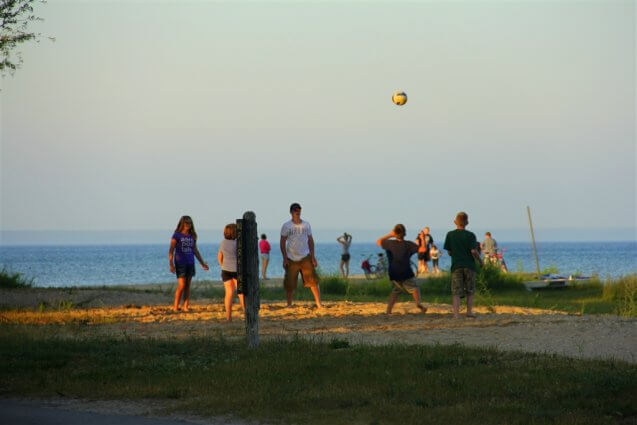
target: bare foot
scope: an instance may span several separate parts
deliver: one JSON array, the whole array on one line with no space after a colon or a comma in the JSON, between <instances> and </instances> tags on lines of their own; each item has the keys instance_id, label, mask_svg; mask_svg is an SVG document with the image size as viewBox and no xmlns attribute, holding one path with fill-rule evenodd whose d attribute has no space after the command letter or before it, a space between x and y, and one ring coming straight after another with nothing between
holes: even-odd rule
<instances>
[{"instance_id":1,"label":"bare foot","mask_svg":"<svg viewBox=\"0 0 637 425\"><path fill-rule=\"evenodd\" d=\"M419 303L418 307L424 315L427 311L427 308L420 304Z\"/></svg>"},{"instance_id":2,"label":"bare foot","mask_svg":"<svg viewBox=\"0 0 637 425\"><path fill-rule=\"evenodd\" d=\"M173 307L172 311L174 312L178 312L182 310L178 307Z\"/></svg>"}]
</instances>

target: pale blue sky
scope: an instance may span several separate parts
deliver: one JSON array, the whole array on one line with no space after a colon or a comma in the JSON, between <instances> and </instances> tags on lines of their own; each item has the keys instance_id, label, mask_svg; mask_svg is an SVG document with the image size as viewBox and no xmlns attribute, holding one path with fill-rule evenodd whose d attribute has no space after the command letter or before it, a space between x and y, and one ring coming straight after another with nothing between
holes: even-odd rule
<instances>
[{"instance_id":1,"label":"pale blue sky","mask_svg":"<svg viewBox=\"0 0 637 425\"><path fill-rule=\"evenodd\" d=\"M413 231L425 225L446 230L458 210L468 211L474 229L526 229L526 204L532 207L536 227L633 229L624 239L634 239L637 224L635 1L346 2L78 1L51 0L36 10L46 20L34 27L58 40L22 46L24 65L14 76L3 78L1 93L1 230L172 230L181 214L190 214L201 229L218 229L248 210L255 210L261 228L276 229L287 219L290 202L299 201L320 240L320 229L384 231L400 221ZM404 90L410 98L406 106L396 107L389 101L394 90Z\"/></svg>"}]
</instances>

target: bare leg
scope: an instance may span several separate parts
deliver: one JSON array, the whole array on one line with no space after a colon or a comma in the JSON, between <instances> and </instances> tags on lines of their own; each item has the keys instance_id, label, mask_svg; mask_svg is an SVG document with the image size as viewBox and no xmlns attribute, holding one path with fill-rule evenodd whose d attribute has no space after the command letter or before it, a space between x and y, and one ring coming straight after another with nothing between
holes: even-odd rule
<instances>
[{"instance_id":1,"label":"bare leg","mask_svg":"<svg viewBox=\"0 0 637 425\"><path fill-rule=\"evenodd\" d=\"M345 277L344 265L344 261L342 260L341 259L339 266L340 271L342 276Z\"/></svg>"},{"instance_id":2,"label":"bare leg","mask_svg":"<svg viewBox=\"0 0 637 425\"><path fill-rule=\"evenodd\" d=\"M422 312L422 313L426 313L427 309L427 308L422 305L420 301L421 301L420 291L419 289L415 291L414 291L412 295L415 301L416 305Z\"/></svg>"},{"instance_id":3,"label":"bare leg","mask_svg":"<svg viewBox=\"0 0 637 425\"><path fill-rule=\"evenodd\" d=\"M347 278L349 274L349 261L345 262L345 278Z\"/></svg>"},{"instance_id":4,"label":"bare leg","mask_svg":"<svg viewBox=\"0 0 637 425\"><path fill-rule=\"evenodd\" d=\"M286 291L287 305L289 308L292 304L293 298L293 291Z\"/></svg>"},{"instance_id":5,"label":"bare leg","mask_svg":"<svg viewBox=\"0 0 637 425\"><path fill-rule=\"evenodd\" d=\"M458 317L459 319L459 311L460 299L459 295L453 295L452 299L453 301L453 317L457 319Z\"/></svg>"},{"instance_id":6,"label":"bare leg","mask_svg":"<svg viewBox=\"0 0 637 425\"><path fill-rule=\"evenodd\" d=\"M184 292L183 299L184 297L183 307L184 311L189 311L189 305L190 291L192 276L188 277L186 280L184 288Z\"/></svg>"},{"instance_id":7,"label":"bare leg","mask_svg":"<svg viewBox=\"0 0 637 425\"><path fill-rule=\"evenodd\" d=\"M269 260L268 259L264 259L261 264L261 270L262 278L265 280L267 280L267 269Z\"/></svg>"},{"instance_id":8,"label":"bare leg","mask_svg":"<svg viewBox=\"0 0 637 425\"><path fill-rule=\"evenodd\" d=\"M233 300L235 288L234 279L232 279L224 282L225 294L224 302L226 315L226 320L231 321L232 310Z\"/></svg>"},{"instance_id":9,"label":"bare leg","mask_svg":"<svg viewBox=\"0 0 637 425\"><path fill-rule=\"evenodd\" d=\"M469 317L475 318L476 317L473 313L472 311L473 303L473 294L469 295L467 295L467 307L466 316Z\"/></svg>"},{"instance_id":10,"label":"bare leg","mask_svg":"<svg viewBox=\"0 0 637 425\"><path fill-rule=\"evenodd\" d=\"M182 294L184 290L186 278L184 277L179 277L178 279L177 277L178 283L178 285L175 294L173 309L174 311L178 311L179 309L179 304Z\"/></svg>"},{"instance_id":11,"label":"bare leg","mask_svg":"<svg viewBox=\"0 0 637 425\"><path fill-rule=\"evenodd\" d=\"M318 285L314 285L316 286L311 286L310 288L313 294L317 308L322 308L320 297L320 290Z\"/></svg>"},{"instance_id":12,"label":"bare leg","mask_svg":"<svg viewBox=\"0 0 637 425\"><path fill-rule=\"evenodd\" d=\"M425 268L423 260L418 260L418 268L417 273L418 275L422 274Z\"/></svg>"},{"instance_id":13,"label":"bare leg","mask_svg":"<svg viewBox=\"0 0 637 425\"><path fill-rule=\"evenodd\" d=\"M399 294L395 293L392 291L389 298L387 306L386 314L391 314L392 312L393 307L397 299L398 295Z\"/></svg>"}]
</instances>

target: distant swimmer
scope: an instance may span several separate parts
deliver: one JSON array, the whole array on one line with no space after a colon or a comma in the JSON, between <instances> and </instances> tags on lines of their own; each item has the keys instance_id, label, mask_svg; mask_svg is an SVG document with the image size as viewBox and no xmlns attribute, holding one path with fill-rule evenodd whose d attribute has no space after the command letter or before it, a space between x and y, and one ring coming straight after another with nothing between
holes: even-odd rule
<instances>
[{"instance_id":1,"label":"distant swimmer","mask_svg":"<svg viewBox=\"0 0 637 425\"><path fill-rule=\"evenodd\" d=\"M184 215L180 219L171 239L169 251L169 268L171 273L175 273L177 278L178 284L175 294L173 309L175 311L180 310L179 305L180 301L183 295L183 310L188 312L189 308L190 288L192 278L195 274L194 258L196 257L204 270L209 270L208 264L204 261L197 248L197 234L191 217Z\"/></svg>"},{"instance_id":2,"label":"distant swimmer","mask_svg":"<svg viewBox=\"0 0 637 425\"><path fill-rule=\"evenodd\" d=\"M425 227L418 235L417 241L418 245L418 274L427 274L429 270L428 269L428 262L430 259L430 249L434 242L433 237L431 236L429 227Z\"/></svg>"},{"instance_id":3,"label":"distant swimmer","mask_svg":"<svg viewBox=\"0 0 637 425\"><path fill-rule=\"evenodd\" d=\"M349 249L351 245L352 240L352 236L345 231L344 234L340 236L336 239L341 245L342 251L340 263L339 268L343 277L347 278L349 274L349 268L350 256Z\"/></svg>"}]
</instances>

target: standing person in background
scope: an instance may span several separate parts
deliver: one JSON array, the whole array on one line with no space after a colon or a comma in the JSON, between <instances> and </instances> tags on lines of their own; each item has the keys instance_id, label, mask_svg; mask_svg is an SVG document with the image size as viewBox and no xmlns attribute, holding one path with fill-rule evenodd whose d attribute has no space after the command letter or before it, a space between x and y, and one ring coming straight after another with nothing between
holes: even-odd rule
<instances>
[{"instance_id":1,"label":"standing person in background","mask_svg":"<svg viewBox=\"0 0 637 425\"><path fill-rule=\"evenodd\" d=\"M430 230L429 227L425 227L418 235L417 241L418 245L418 274L424 274L428 273L428 262L430 259L430 251L431 247L434 242L433 238L430 234Z\"/></svg>"},{"instance_id":2,"label":"standing person in background","mask_svg":"<svg viewBox=\"0 0 637 425\"><path fill-rule=\"evenodd\" d=\"M440 274L439 264L439 260L442 254L443 253L439 250L435 244L433 244L430 251L430 256L432 260L432 270L434 274Z\"/></svg>"},{"instance_id":3,"label":"standing person in background","mask_svg":"<svg viewBox=\"0 0 637 425\"><path fill-rule=\"evenodd\" d=\"M263 280L267 280L266 274L270 256L271 247L269 243L265 234L261 234L261 239L259 243L260 256L261 262L261 272Z\"/></svg>"},{"instance_id":4,"label":"standing person in background","mask_svg":"<svg viewBox=\"0 0 637 425\"><path fill-rule=\"evenodd\" d=\"M476 259L482 266L482 261L476 248L477 243L475 234L465 229L469 222L468 215L464 212L459 212L454 221L456 229L447 233L444 245L444 248L451 257L451 279L453 307L453 315L455 319L459 318L459 310L460 298L467 297L467 307L466 316L470 318L476 318L472 311L473 301L473 295L475 291L476 271Z\"/></svg>"},{"instance_id":5,"label":"standing person in background","mask_svg":"<svg viewBox=\"0 0 637 425\"><path fill-rule=\"evenodd\" d=\"M492 263L497 264L497 244L496 240L492 238L490 232L486 232L484 241L481 243L480 247L483 254L484 262L487 263Z\"/></svg>"},{"instance_id":6,"label":"standing person in background","mask_svg":"<svg viewBox=\"0 0 637 425\"><path fill-rule=\"evenodd\" d=\"M195 274L194 258L196 257L204 270L209 270L208 266L201 256L197 248L197 235L191 217L185 215L180 218L171 240L169 251L169 268L171 273L175 273L177 278L178 284L175 294L173 310L178 312L180 300L183 294L183 310L188 312L189 308L190 288L192 278Z\"/></svg>"},{"instance_id":7,"label":"standing person in background","mask_svg":"<svg viewBox=\"0 0 637 425\"><path fill-rule=\"evenodd\" d=\"M413 242L404 240L406 232L404 225L398 223L391 232L377 240L377 245L386 250L389 263L389 278L393 284L393 288L388 301L386 313L390 315L399 294L403 292L412 295L417 306L424 314L428 309L422 305L420 301L420 289L414 279L414 273L411 268L410 261L411 256L418 251L418 246Z\"/></svg>"},{"instance_id":8,"label":"standing person in background","mask_svg":"<svg viewBox=\"0 0 637 425\"><path fill-rule=\"evenodd\" d=\"M237 248L236 235L237 231L236 224L227 224L224 229L224 238L220 243L217 259L221 267L221 276L225 290L225 297L224 302L227 321L231 321L233 299L236 291L237 283ZM245 311L245 306L243 293L238 295L242 310Z\"/></svg>"},{"instance_id":9,"label":"standing person in background","mask_svg":"<svg viewBox=\"0 0 637 425\"><path fill-rule=\"evenodd\" d=\"M322 308L320 298L319 280L315 270L318 265L315 255L313 238L310 223L301 219L301 206L297 202L290 205L291 220L284 223L281 230L280 247L283 258L283 267L285 271L284 282L284 287L286 291L287 303L288 307L292 305L293 292L297 288L298 282L298 274L301 273L304 286L309 287L313 294L318 309Z\"/></svg>"},{"instance_id":10,"label":"standing person in background","mask_svg":"<svg viewBox=\"0 0 637 425\"><path fill-rule=\"evenodd\" d=\"M341 260L339 266L341 273L343 277L347 278L349 273L349 267L350 255L349 250L352 240L352 236L345 232L335 240L341 244L342 250Z\"/></svg>"}]
</instances>

